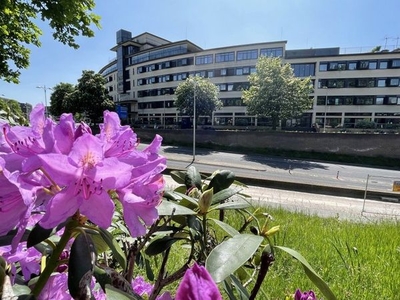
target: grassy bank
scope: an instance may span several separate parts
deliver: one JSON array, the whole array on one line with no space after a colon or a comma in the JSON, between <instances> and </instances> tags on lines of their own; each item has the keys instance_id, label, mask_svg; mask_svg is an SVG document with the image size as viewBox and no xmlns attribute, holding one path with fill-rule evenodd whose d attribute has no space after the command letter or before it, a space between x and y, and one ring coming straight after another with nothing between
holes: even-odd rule
<instances>
[{"instance_id":1,"label":"grassy bank","mask_svg":"<svg viewBox=\"0 0 400 300\"><path fill-rule=\"evenodd\" d=\"M267 208L265 210L275 218L271 226L281 224L281 230L274 238L274 243L294 249L301 253L329 285L339 299L398 299L400 292L400 224L396 221L384 221L372 223L358 223L346 221L341 221L335 218L323 218L297 213L293 213L280 209ZM276 252L276 260L269 272L263 284L263 290L270 299L284 299L285 295L289 295L299 288L303 290L315 289L319 299L322 296L305 274L300 264L283 252ZM228 221L235 227L240 226L241 222L237 218L237 214L231 213Z\"/></svg>"}]
</instances>

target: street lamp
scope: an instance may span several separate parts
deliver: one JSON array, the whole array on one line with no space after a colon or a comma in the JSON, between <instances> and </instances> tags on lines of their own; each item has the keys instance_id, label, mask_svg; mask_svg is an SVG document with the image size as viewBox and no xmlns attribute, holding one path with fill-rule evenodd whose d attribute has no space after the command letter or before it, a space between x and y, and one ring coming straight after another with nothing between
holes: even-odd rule
<instances>
[{"instance_id":1,"label":"street lamp","mask_svg":"<svg viewBox=\"0 0 400 300\"><path fill-rule=\"evenodd\" d=\"M47 108L47 90L52 90L52 88L47 88L46 85L42 85L44 86L38 86L35 88L39 88L44 90L45 102L45 116L48 117Z\"/></svg>"},{"instance_id":2,"label":"street lamp","mask_svg":"<svg viewBox=\"0 0 400 300\"><path fill-rule=\"evenodd\" d=\"M329 87L325 86L322 88L325 89L325 103L324 108L325 108L324 112L324 116L323 131L325 134L326 130L325 132L326 127L326 123L327 109L327 98L328 88Z\"/></svg>"},{"instance_id":3,"label":"street lamp","mask_svg":"<svg viewBox=\"0 0 400 300\"><path fill-rule=\"evenodd\" d=\"M195 156L196 140L196 92L197 84L195 80L194 81L194 90L193 95L194 93L193 110L193 155L192 164L195 160Z\"/></svg>"}]
</instances>

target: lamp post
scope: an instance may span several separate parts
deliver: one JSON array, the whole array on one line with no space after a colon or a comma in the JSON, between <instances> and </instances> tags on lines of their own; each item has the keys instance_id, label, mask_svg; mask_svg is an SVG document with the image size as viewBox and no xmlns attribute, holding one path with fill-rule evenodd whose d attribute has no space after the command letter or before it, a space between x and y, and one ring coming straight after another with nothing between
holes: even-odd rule
<instances>
[{"instance_id":1,"label":"lamp post","mask_svg":"<svg viewBox=\"0 0 400 300\"><path fill-rule=\"evenodd\" d=\"M325 89L325 98L324 111L324 115L323 130L324 134L326 131L326 124L327 108L327 96L328 90L327 86L324 86L323 89Z\"/></svg>"},{"instance_id":2,"label":"lamp post","mask_svg":"<svg viewBox=\"0 0 400 300\"><path fill-rule=\"evenodd\" d=\"M195 80L194 81L194 90L193 94L194 98L193 103L193 155L192 164L195 160L195 156L196 140L196 92L197 84Z\"/></svg>"},{"instance_id":3,"label":"lamp post","mask_svg":"<svg viewBox=\"0 0 400 300\"><path fill-rule=\"evenodd\" d=\"M45 116L48 117L47 106L47 90L52 90L52 88L47 88L46 85L42 85L44 86L38 86L35 88L39 88L44 90L45 102Z\"/></svg>"}]
</instances>

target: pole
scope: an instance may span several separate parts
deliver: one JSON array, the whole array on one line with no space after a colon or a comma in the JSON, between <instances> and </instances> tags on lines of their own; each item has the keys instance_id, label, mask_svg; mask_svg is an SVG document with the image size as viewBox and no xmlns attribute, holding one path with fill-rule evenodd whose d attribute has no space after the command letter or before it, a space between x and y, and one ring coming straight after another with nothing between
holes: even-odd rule
<instances>
[{"instance_id":1,"label":"pole","mask_svg":"<svg viewBox=\"0 0 400 300\"><path fill-rule=\"evenodd\" d=\"M326 124L327 108L327 94L328 92L327 87L324 87L325 91L325 106L324 104L325 108L324 117L323 130L324 134L326 131Z\"/></svg>"},{"instance_id":2,"label":"pole","mask_svg":"<svg viewBox=\"0 0 400 300\"><path fill-rule=\"evenodd\" d=\"M47 100L47 91L48 89L51 90L53 89L51 88L47 88L46 85L42 85L44 86L38 86L35 88L39 88L44 90L45 104L45 117L48 117Z\"/></svg>"},{"instance_id":3,"label":"pole","mask_svg":"<svg viewBox=\"0 0 400 300\"><path fill-rule=\"evenodd\" d=\"M193 116L193 163L195 160L195 156L196 138L196 89L197 85L195 80L194 82L194 93Z\"/></svg>"}]
</instances>

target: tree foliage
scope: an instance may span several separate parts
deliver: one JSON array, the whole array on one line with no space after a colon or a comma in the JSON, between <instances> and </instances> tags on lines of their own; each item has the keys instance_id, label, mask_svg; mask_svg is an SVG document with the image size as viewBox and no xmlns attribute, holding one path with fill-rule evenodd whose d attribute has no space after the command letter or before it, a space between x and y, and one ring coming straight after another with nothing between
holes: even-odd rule
<instances>
[{"instance_id":1,"label":"tree foliage","mask_svg":"<svg viewBox=\"0 0 400 300\"><path fill-rule=\"evenodd\" d=\"M54 116L58 116L64 113L69 113L78 114L82 117L90 118L91 122L97 122L103 114L103 110L115 110L115 104L110 98L107 90L104 86L105 80L101 74L91 71L85 70L75 86L68 83L60 83L53 88L53 92L51 96L50 111Z\"/></svg>"},{"instance_id":2,"label":"tree foliage","mask_svg":"<svg viewBox=\"0 0 400 300\"><path fill-rule=\"evenodd\" d=\"M191 76L180 84L178 86L175 92L175 105L178 111L184 115L193 116L194 110L194 97L196 97L196 121L200 115L205 116L211 116L214 111L222 107L222 101L218 98L219 92L219 88L208 79L198 76Z\"/></svg>"},{"instance_id":3,"label":"tree foliage","mask_svg":"<svg viewBox=\"0 0 400 300\"><path fill-rule=\"evenodd\" d=\"M0 77L9 82L19 83L20 69L26 69L29 65L29 61L30 51L27 46L32 45L39 47L42 46L39 39L42 34L41 29L35 24L34 20L39 18L43 21L49 22L50 27L54 30L53 38L73 48L79 48L74 38L80 35L90 37L94 36L94 31L89 27L93 24L100 28L99 17L91 12L95 6L95 0L33 0L29 1L21 0L0 0Z\"/></svg>"},{"instance_id":4,"label":"tree foliage","mask_svg":"<svg viewBox=\"0 0 400 300\"><path fill-rule=\"evenodd\" d=\"M273 125L273 130L277 127L279 120L291 118L298 116L311 107L312 101L309 95L312 91L311 78L303 79L294 77L293 70L289 64L282 64L281 58L262 57L258 60L255 73L249 76L250 86L248 90L243 91L242 98L247 106L247 110L248 114L266 117L270 117Z\"/></svg>"},{"instance_id":5,"label":"tree foliage","mask_svg":"<svg viewBox=\"0 0 400 300\"><path fill-rule=\"evenodd\" d=\"M12 125L25 125L28 123L26 117L26 113L23 112L20 105L16 100L8 99L0 97L0 119L4 120L11 124Z\"/></svg>"},{"instance_id":6,"label":"tree foliage","mask_svg":"<svg viewBox=\"0 0 400 300\"><path fill-rule=\"evenodd\" d=\"M75 88L73 84L67 83L60 83L53 87L53 91L50 98L51 102L49 109L51 115L56 116L60 116L62 113L70 111L70 107L73 106L68 103L68 102L71 98L71 94L75 92Z\"/></svg>"}]
</instances>

